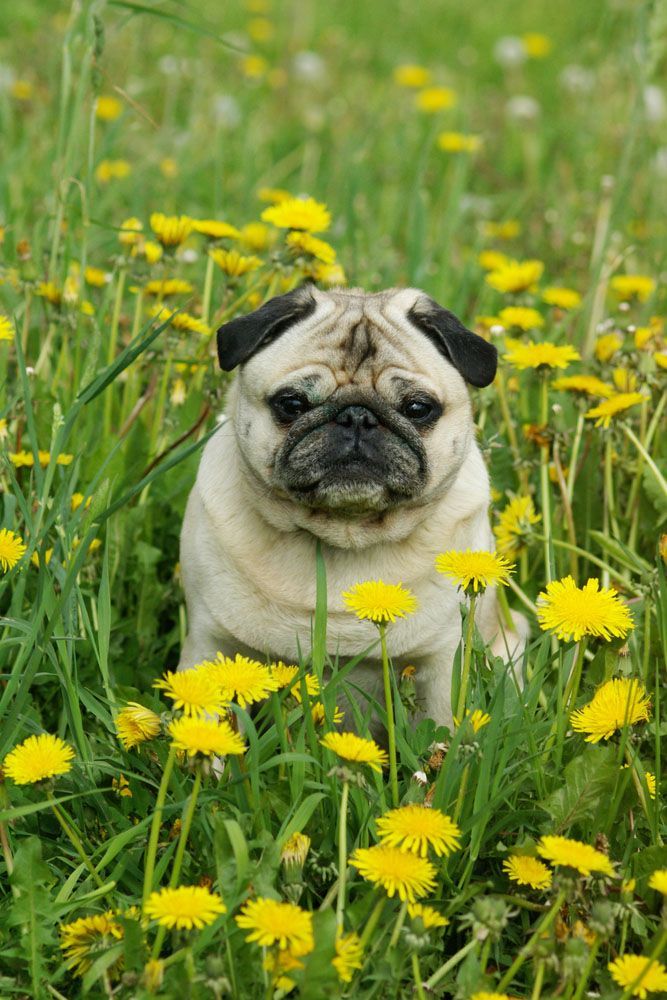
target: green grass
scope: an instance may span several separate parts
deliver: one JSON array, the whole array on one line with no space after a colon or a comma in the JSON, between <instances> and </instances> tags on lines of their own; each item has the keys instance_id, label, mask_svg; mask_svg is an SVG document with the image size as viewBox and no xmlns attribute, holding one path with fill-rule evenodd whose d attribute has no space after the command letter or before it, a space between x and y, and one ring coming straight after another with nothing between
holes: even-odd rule
<instances>
[{"instance_id":1,"label":"green grass","mask_svg":"<svg viewBox=\"0 0 667 1000\"><path fill-rule=\"evenodd\" d=\"M651 114L645 88L665 87L664 6L639 3L449 5L276 3L267 14L251 14L240 4L84 0L70 11L32 0L12 13L11 34L0 35L0 225L0 310L16 327L15 343L0 341L2 526L22 536L28 551L16 567L0 575L0 759L32 733L56 733L76 749L76 765L51 790L72 827L67 837L44 787L0 783L0 830L3 853L0 915L0 997L273 996L261 953L233 921L246 899L259 895L292 900L313 914L315 946L293 978L300 996L412 997L429 981L427 995L468 998L494 989L524 998L626 997L606 966L619 955L664 952L666 909L647 879L667 862L662 751L667 633L667 581L658 543L667 512L664 443L665 372L653 360L665 330L644 351L635 347L634 330L665 311L664 121ZM546 319L540 337L577 346L585 359L569 369L610 380L625 367L651 401L616 418L607 432L580 416L592 404L549 389L546 437L530 433L542 421L540 379L503 365L503 381L474 396L479 438L495 487L493 522L512 494L528 491L542 517L518 562L508 602L528 613L546 584L544 524L552 529L554 574L612 583L629 604L635 627L626 641L590 642L576 705L613 675L641 678L652 698L651 720L591 746L569 728L563 693L578 650L534 628L519 688L474 633L467 704L492 718L476 735L467 725L451 732L411 720L411 680L393 679L400 796L458 815L463 847L437 866L437 887L428 900L450 919L447 928L422 935L391 899L373 928L380 894L349 867L344 929L364 935L364 965L346 985L333 970L342 786L333 756L318 743L358 663L333 660L326 653L326 557L308 569L319 581L312 635L301 635L302 669L321 677L327 724L319 730L288 691L273 693L252 716L235 707L249 750L219 781L208 775L194 797L192 771L178 762L165 786L153 885L205 883L222 895L228 912L202 931L159 937L139 916L149 837L169 749L166 735L127 753L117 741L114 718L128 700L168 712L151 684L176 662L187 625L177 563L180 522L203 444L224 404L226 377L217 370L213 340L150 317L146 281L172 275L191 281L194 291L168 302L199 316L207 287L204 238L190 237L191 260L169 252L155 266L128 255L117 238L122 220L159 211L244 224L259 219L258 188L269 186L309 194L328 205L334 219L328 237L351 283L370 289L416 283L471 324L509 304L535 305ZM619 877L608 882L559 876L547 892L509 882L501 863L516 848L531 854L544 834L563 834L608 851ZM534 292L505 297L486 284L477 254L489 248L545 262L541 285L566 285L582 293L581 308L558 315ZM303 277L279 244L260 252L264 268L238 280L211 271L211 326ZM124 935L96 953L85 976L66 969L58 927L108 909L119 913ZM365 771L365 783L350 782L347 852L376 843L375 820L391 806L388 777ZM456 108L427 117L391 79L395 65L417 61L460 95ZM492 54L500 36L543 31L553 42L549 56L502 69ZM647 301L622 306L607 287L614 273L651 275L659 285ZM480 134L484 145L475 156L443 154L435 140L443 129ZM279 854L295 831L312 838L303 873L286 870ZM592 348L601 329L621 331L622 350L600 362ZM364 730L386 707L360 698L347 722ZM123 113L113 122L95 120L94 97L118 96ZM102 160L127 160L130 176L101 183L95 173ZM508 242L485 236L485 222L518 220L519 234ZM506 109L518 94L538 101L536 117L518 122ZM269 41L250 43L245 29L251 17L267 17L274 29ZM102 287L76 285L76 268L101 267L110 277ZM548 477L548 462L573 467L571 496ZM160 942L164 986L153 986L143 970ZM267 72L248 79L241 66L245 51L264 56ZM38 292L48 279L71 298L55 306ZM179 825L191 804L195 812L178 863ZM322 73L303 78L304 51L319 55ZM30 451L34 466L17 468L8 455ZM644 772L655 774L657 796L650 798ZM72 510L74 492L92 499ZM132 797L117 794L121 774ZM575 76L588 90L567 89Z\"/></svg>"}]
</instances>

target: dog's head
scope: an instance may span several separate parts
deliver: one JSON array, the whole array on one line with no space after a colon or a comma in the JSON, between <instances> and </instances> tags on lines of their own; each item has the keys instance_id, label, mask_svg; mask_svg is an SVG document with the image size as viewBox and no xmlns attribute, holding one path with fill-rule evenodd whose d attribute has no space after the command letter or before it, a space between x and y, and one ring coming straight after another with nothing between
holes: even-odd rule
<instances>
[{"instance_id":1,"label":"dog's head","mask_svg":"<svg viewBox=\"0 0 667 1000\"><path fill-rule=\"evenodd\" d=\"M367 518L396 508L418 506L443 493L454 479L470 447L473 433L471 411L466 383L483 388L495 377L497 355L494 347L464 327L456 317L419 290L407 289L368 294L358 290L321 291L308 285L269 301L256 311L225 324L218 330L218 351L221 368L228 371L241 366L227 409L245 462L272 494L337 518Z\"/></svg>"}]
</instances>

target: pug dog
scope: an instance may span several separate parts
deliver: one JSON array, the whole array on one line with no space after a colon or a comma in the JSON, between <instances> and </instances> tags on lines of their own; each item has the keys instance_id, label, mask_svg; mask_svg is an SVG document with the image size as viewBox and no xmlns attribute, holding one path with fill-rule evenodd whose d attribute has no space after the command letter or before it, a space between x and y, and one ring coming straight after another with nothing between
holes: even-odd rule
<instances>
[{"instance_id":1,"label":"pug dog","mask_svg":"<svg viewBox=\"0 0 667 1000\"><path fill-rule=\"evenodd\" d=\"M321 543L328 579L328 653L348 658L377 642L376 626L359 620L345 608L342 593L358 582L375 579L406 585L417 598L417 611L387 628L388 651L397 670L412 665L422 714L445 726L453 721L450 700L452 663L461 638L460 590L434 568L437 554L450 549L494 550L489 519L490 483L476 439L468 386L483 387L494 381L497 350L424 293L411 288L369 293L357 289L324 291L306 286L269 300L256 311L226 323L217 333L219 364L224 371L238 370L226 396L225 419L205 446L182 526L180 563L188 613L188 631L178 668L187 669L219 652L293 664L309 643L316 598L316 544ZM528 628L523 616L513 612L513 629L504 629L493 588L479 597L475 621L494 654L517 663L525 643ZM381 695L380 650L350 674L350 680L375 698Z\"/></svg>"}]
</instances>

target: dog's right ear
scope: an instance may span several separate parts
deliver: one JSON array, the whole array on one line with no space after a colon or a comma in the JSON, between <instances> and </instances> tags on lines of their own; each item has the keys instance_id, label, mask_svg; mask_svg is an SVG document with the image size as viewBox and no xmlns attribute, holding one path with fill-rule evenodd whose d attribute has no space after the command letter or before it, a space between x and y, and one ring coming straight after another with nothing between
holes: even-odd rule
<instances>
[{"instance_id":1,"label":"dog's right ear","mask_svg":"<svg viewBox=\"0 0 667 1000\"><path fill-rule=\"evenodd\" d=\"M229 371L242 364L296 323L312 314L316 307L316 302L311 286L305 286L271 299L254 312L230 321L219 328L217 332L217 343L219 363L222 370Z\"/></svg>"}]
</instances>

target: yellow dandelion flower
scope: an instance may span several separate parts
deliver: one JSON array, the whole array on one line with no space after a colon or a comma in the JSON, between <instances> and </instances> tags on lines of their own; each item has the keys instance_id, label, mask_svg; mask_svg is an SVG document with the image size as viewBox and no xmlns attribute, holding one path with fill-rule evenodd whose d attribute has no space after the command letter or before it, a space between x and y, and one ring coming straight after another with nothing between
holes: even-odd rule
<instances>
[{"instance_id":1,"label":"yellow dandelion flower","mask_svg":"<svg viewBox=\"0 0 667 1000\"><path fill-rule=\"evenodd\" d=\"M370 580L358 583L342 594L343 600L347 608L354 613L361 620L371 620L375 622L393 622L398 618L403 618L407 615L414 613L417 607L417 602L412 592L401 584L387 584L380 580Z\"/></svg>"},{"instance_id":2,"label":"yellow dandelion flower","mask_svg":"<svg viewBox=\"0 0 667 1000\"><path fill-rule=\"evenodd\" d=\"M120 116L123 110L122 102L117 98L111 95L101 95L96 99L95 112L97 118L102 121L114 121Z\"/></svg>"},{"instance_id":3,"label":"yellow dandelion flower","mask_svg":"<svg viewBox=\"0 0 667 1000\"><path fill-rule=\"evenodd\" d=\"M45 282L39 282L36 289L36 294L40 297L44 298L53 305L58 305L62 302L63 294L61 289L52 281Z\"/></svg>"},{"instance_id":4,"label":"yellow dandelion flower","mask_svg":"<svg viewBox=\"0 0 667 1000\"><path fill-rule=\"evenodd\" d=\"M514 855L503 861L502 867L511 880L521 885L526 885L536 889L548 889L552 882L552 873L545 864L538 859L527 855Z\"/></svg>"},{"instance_id":5,"label":"yellow dandelion flower","mask_svg":"<svg viewBox=\"0 0 667 1000\"><path fill-rule=\"evenodd\" d=\"M211 327L199 318L187 313L179 312L172 316L170 321L172 326L177 330L188 332L193 332L202 335L209 335L211 332Z\"/></svg>"},{"instance_id":6,"label":"yellow dandelion flower","mask_svg":"<svg viewBox=\"0 0 667 1000\"><path fill-rule=\"evenodd\" d=\"M415 96L415 105L418 110L424 113L431 114L444 110L450 109L456 105L458 98L457 92L448 87L440 86L430 86L419 91Z\"/></svg>"},{"instance_id":7,"label":"yellow dandelion flower","mask_svg":"<svg viewBox=\"0 0 667 1000\"><path fill-rule=\"evenodd\" d=\"M578 642L585 634L609 640L613 637L624 638L634 625L627 607L618 597L613 588L600 588L599 580L591 577L582 588L578 588L570 575L561 580L549 582L547 589L538 596L538 619L543 630L553 632L559 639L568 641L572 639Z\"/></svg>"},{"instance_id":8,"label":"yellow dandelion flower","mask_svg":"<svg viewBox=\"0 0 667 1000\"><path fill-rule=\"evenodd\" d=\"M506 307L499 311L498 317L502 325L506 328L517 328L525 331L542 327L544 324L544 320L542 316L536 309L525 307L519 307L512 306Z\"/></svg>"},{"instance_id":9,"label":"yellow dandelion flower","mask_svg":"<svg viewBox=\"0 0 667 1000\"><path fill-rule=\"evenodd\" d=\"M0 314L0 341L14 341L14 327L12 322L7 316Z\"/></svg>"},{"instance_id":10,"label":"yellow dandelion flower","mask_svg":"<svg viewBox=\"0 0 667 1000\"><path fill-rule=\"evenodd\" d=\"M616 389L621 393L631 393L636 391L638 384L638 379L636 374L625 367L617 367L612 372L612 378Z\"/></svg>"},{"instance_id":11,"label":"yellow dandelion flower","mask_svg":"<svg viewBox=\"0 0 667 1000\"><path fill-rule=\"evenodd\" d=\"M487 238L494 239L499 239L505 241L511 240L517 237L521 231L521 223L517 220L512 219L499 222L493 221L486 221L483 225L483 233Z\"/></svg>"},{"instance_id":12,"label":"yellow dandelion flower","mask_svg":"<svg viewBox=\"0 0 667 1000\"><path fill-rule=\"evenodd\" d=\"M320 684L317 676L311 673L306 673L304 677L307 693L309 697L316 697L320 692ZM290 692L295 699L300 703L302 700L302 695L301 682L300 680L293 685Z\"/></svg>"},{"instance_id":13,"label":"yellow dandelion flower","mask_svg":"<svg viewBox=\"0 0 667 1000\"><path fill-rule=\"evenodd\" d=\"M497 271L507 266L516 262L500 251L489 249L480 252L477 259L479 264L484 270L491 271Z\"/></svg>"},{"instance_id":14,"label":"yellow dandelion flower","mask_svg":"<svg viewBox=\"0 0 667 1000\"><path fill-rule=\"evenodd\" d=\"M119 741L126 750L131 750L142 743L152 739L160 733L161 723L160 717L154 712L138 703L130 702L116 715L115 726Z\"/></svg>"},{"instance_id":15,"label":"yellow dandelion flower","mask_svg":"<svg viewBox=\"0 0 667 1000\"><path fill-rule=\"evenodd\" d=\"M143 224L140 219L133 217L129 217L122 222L119 228L119 233L118 237L121 244L128 246L132 246L139 242L143 228Z\"/></svg>"},{"instance_id":16,"label":"yellow dandelion flower","mask_svg":"<svg viewBox=\"0 0 667 1000\"><path fill-rule=\"evenodd\" d=\"M412 920L420 920L423 926L426 930L448 926L450 922L448 918L445 917L432 907L419 903L412 903L407 906L408 914Z\"/></svg>"},{"instance_id":17,"label":"yellow dandelion flower","mask_svg":"<svg viewBox=\"0 0 667 1000\"><path fill-rule=\"evenodd\" d=\"M449 816L436 809L414 803L391 810L376 821L378 835L382 844L419 854L423 857L427 856L430 846L438 856L447 856L460 846L461 831L457 824L453 822Z\"/></svg>"},{"instance_id":18,"label":"yellow dandelion flower","mask_svg":"<svg viewBox=\"0 0 667 1000\"><path fill-rule=\"evenodd\" d=\"M577 732L586 733L585 742L596 743L603 739L608 739L617 731L628 725L632 725L640 721L648 721L650 714L650 700L642 683L636 679L624 678L615 678L603 684L596 691L591 701L571 715L570 720L573 729Z\"/></svg>"},{"instance_id":19,"label":"yellow dandelion flower","mask_svg":"<svg viewBox=\"0 0 667 1000\"><path fill-rule=\"evenodd\" d=\"M263 56L255 54L251 54L244 57L240 62L241 70L248 79L261 79L266 73L269 67L267 61Z\"/></svg>"},{"instance_id":20,"label":"yellow dandelion flower","mask_svg":"<svg viewBox=\"0 0 667 1000\"><path fill-rule=\"evenodd\" d=\"M326 734L320 742L326 748L330 750L342 759L350 763L361 764L368 764L371 769L381 773L381 766L388 763L387 753L372 740L360 737L350 732L332 732Z\"/></svg>"},{"instance_id":21,"label":"yellow dandelion flower","mask_svg":"<svg viewBox=\"0 0 667 1000\"><path fill-rule=\"evenodd\" d=\"M218 653L216 660L205 663L201 666L209 670L219 686L225 701L236 700L243 709L248 705L267 698L271 692L278 690L278 684L269 667L239 654L233 659Z\"/></svg>"},{"instance_id":22,"label":"yellow dandelion flower","mask_svg":"<svg viewBox=\"0 0 667 1000\"><path fill-rule=\"evenodd\" d=\"M637 301L644 302L651 296L655 289L656 285L655 280L648 276L642 275L619 275L611 279L610 284L610 288L619 299L624 300L636 299Z\"/></svg>"},{"instance_id":23,"label":"yellow dandelion flower","mask_svg":"<svg viewBox=\"0 0 667 1000\"><path fill-rule=\"evenodd\" d=\"M179 406L183 405L187 397L186 385L183 379L179 377L173 383L170 394L170 401L173 406Z\"/></svg>"},{"instance_id":24,"label":"yellow dandelion flower","mask_svg":"<svg viewBox=\"0 0 667 1000\"><path fill-rule=\"evenodd\" d=\"M191 282L182 279L174 278L168 279L158 279L149 281L145 287L145 292L150 295L154 295L163 297L167 297L171 295L186 294L193 292L194 288Z\"/></svg>"},{"instance_id":25,"label":"yellow dandelion flower","mask_svg":"<svg viewBox=\"0 0 667 1000\"><path fill-rule=\"evenodd\" d=\"M17 564L26 552L26 546L22 538L18 534L11 530L4 528L0 530L0 562L3 572L6 572Z\"/></svg>"},{"instance_id":26,"label":"yellow dandelion flower","mask_svg":"<svg viewBox=\"0 0 667 1000\"><path fill-rule=\"evenodd\" d=\"M581 303L581 294L575 290L566 287L558 286L549 286L542 291L542 300L548 304L564 310L569 310L577 308Z\"/></svg>"},{"instance_id":27,"label":"yellow dandelion flower","mask_svg":"<svg viewBox=\"0 0 667 1000\"><path fill-rule=\"evenodd\" d=\"M572 361L581 360L578 351L569 345L557 345L547 342L541 342L537 343L530 341L524 344L519 342L513 344L504 356L504 360L520 370L543 367L566 369Z\"/></svg>"},{"instance_id":28,"label":"yellow dandelion flower","mask_svg":"<svg viewBox=\"0 0 667 1000\"><path fill-rule=\"evenodd\" d=\"M133 793L129 785L128 779L121 773L118 778L112 778L112 788L119 797L133 797Z\"/></svg>"},{"instance_id":29,"label":"yellow dandelion flower","mask_svg":"<svg viewBox=\"0 0 667 1000\"><path fill-rule=\"evenodd\" d=\"M651 875L648 881L648 886L661 893L662 894L667 896L667 869L656 869Z\"/></svg>"},{"instance_id":30,"label":"yellow dandelion flower","mask_svg":"<svg viewBox=\"0 0 667 1000\"><path fill-rule=\"evenodd\" d=\"M586 419L595 419L595 426L608 428L614 417L636 405L647 402L648 397L639 392L617 393L606 399L601 403L594 407L585 414Z\"/></svg>"},{"instance_id":31,"label":"yellow dandelion flower","mask_svg":"<svg viewBox=\"0 0 667 1000\"><path fill-rule=\"evenodd\" d=\"M522 35L521 38L525 52L528 57L537 59L546 57L551 52L552 44L548 36L541 33L531 32Z\"/></svg>"},{"instance_id":32,"label":"yellow dandelion flower","mask_svg":"<svg viewBox=\"0 0 667 1000\"><path fill-rule=\"evenodd\" d=\"M182 886L175 888L164 888L150 894L144 907L145 915L164 927L188 930L199 929L214 922L219 915L226 913L226 907L218 894L203 886Z\"/></svg>"},{"instance_id":33,"label":"yellow dandelion flower","mask_svg":"<svg viewBox=\"0 0 667 1000\"><path fill-rule=\"evenodd\" d=\"M222 271L231 277L239 277L257 269L263 265L263 261L259 257L252 255L242 255L237 249L227 250L216 248L209 251L209 255Z\"/></svg>"},{"instance_id":34,"label":"yellow dandelion flower","mask_svg":"<svg viewBox=\"0 0 667 1000\"><path fill-rule=\"evenodd\" d=\"M6 775L19 785L31 784L68 773L71 769L71 762L74 757L74 749L59 737L49 734L40 734L29 737L7 754L3 763L3 769Z\"/></svg>"},{"instance_id":35,"label":"yellow dandelion flower","mask_svg":"<svg viewBox=\"0 0 667 1000\"><path fill-rule=\"evenodd\" d=\"M575 840L561 836L548 836L540 837L537 847L538 853L546 860L554 866L564 866L576 869L581 875L588 876L593 872L598 872L610 876L615 875L610 859L604 854L591 846Z\"/></svg>"},{"instance_id":36,"label":"yellow dandelion flower","mask_svg":"<svg viewBox=\"0 0 667 1000\"><path fill-rule=\"evenodd\" d=\"M312 920L312 914L289 902L280 902L263 896L245 903L235 920L239 927L250 932L246 937L246 941L253 942L262 947L271 947L275 945L281 950L289 949L293 956L301 956L309 953L314 947Z\"/></svg>"},{"instance_id":37,"label":"yellow dandelion flower","mask_svg":"<svg viewBox=\"0 0 667 1000\"><path fill-rule=\"evenodd\" d=\"M652 350L655 340L658 335L658 331L654 328L649 326L636 327L633 336L634 346L639 350Z\"/></svg>"},{"instance_id":38,"label":"yellow dandelion flower","mask_svg":"<svg viewBox=\"0 0 667 1000\"><path fill-rule=\"evenodd\" d=\"M657 367L664 370L667 369L667 351L663 350L664 351L657 351L653 354L653 358L655 362Z\"/></svg>"},{"instance_id":39,"label":"yellow dandelion flower","mask_svg":"<svg viewBox=\"0 0 667 1000\"><path fill-rule=\"evenodd\" d=\"M526 540L531 536L532 526L541 520L541 515L537 514L531 497L525 496L519 496L512 498L500 514L498 523L494 528L498 552L502 555L512 559L519 555L525 546Z\"/></svg>"},{"instance_id":40,"label":"yellow dandelion flower","mask_svg":"<svg viewBox=\"0 0 667 1000\"><path fill-rule=\"evenodd\" d=\"M333 264L336 258L336 252L334 248L325 241L311 235L310 233L301 231L293 231L288 233L285 241L289 248L298 255L306 254L315 258L326 264Z\"/></svg>"},{"instance_id":41,"label":"yellow dandelion flower","mask_svg":"<svg viewBox=\"0 0 667 1000\"><path fill-rule=\"evenodd\" d=\"M438 148L445 152L452 153L473 153L477 152L481 149L483 141L481 136L474 134L468 134L452 131L444 131L438 135L437 140Z\"/></svg>"},{"instance_id":42,"label":"yellow dandelion flower","mask_svg":"<svg viewBox=\"0 0 667 1000\"><path fill-rule=\"evenodd\" d=\"M297 983L287 974L295 970L305 968L304 963L288 949L274 951L267 951L263 960L263 968L270 973L273 987L282 990L291 991Z\"/></svg>"},{"instance_id":43,"label":"yellow dandelion flower","mask_svg":"<svg viewBox=\"0 0 667 1000\"><path fill-rule=\"evenodd\" d=\"M7 454L11 462L16 468L29 467L34 467L34 454L23 449L15 453L11 452Z\"/></svg>"},{"instance_id":44,"label":"yellow dandelion flower","mask_svg":"<svg viewBox=\"0 0 667 1000\"><path fill-rule=\"evenodd\" d=\"M369 848L359 848L349 857L350 864L357 868L363 878L383 888L390 898L397 894L403 902L415 902L418 898L426 895L434 889L436 882L436 870L429 860L413 853L383 843Z\"/></svg>"},{"instance_id":45,"label":"yellow dandelion flower","mask_svg":"<svg viewBox=\"0 0 667 1000\"><path fill-rule=\"evenodd\" d=\"M495 992L480 991L475 993L471 996L471 1000L515 1000L515 998L503 993L503 994Z\"/></svg>"},{"instance_id":46,"label":"yellow dandelion flower","mask_svg":"<svg viewBox=\"0 0 667 1000\"><path fill-rule=\"evenodd\" d=\"M179 167L177 161L170 157L163 157L159 163L159 169L163 176L169 179L176 177L179 172Z\"/></svg>"},{"instance_id":47,"label":"yellow dandelion flower","mask_svg":"<svg viewBox=\"0 0 667 1000\"><path fill-rule=\"evenodd\" d=\"M512 261L489 273L485 279L490 286L503 293L515 293L523 291L531 291L535 289L545 267L542 261L532 259L524 261Z\"/></svg>"},{"instance_id":48,"label":"yellow dandelion flower","mask_svg":"<svg viewBox=\"0 0 667 1000\"><path fill-rule=\"evenodd\" d=\"M557 379L552 382L552 388L561 391L567 391L608 398L615 394L614 388L595 376L585 375L575 375L571 376L563 376Z\"/></svg>"},{"instance_id":49,"label":"yellow dandelion flower","mask_svg":"<svg viewBox=\"0 0 667 1000\"><path fill-rule=\"evenodd\" d=\"M169 723L168 731L176 748L185 752L189 757L193 757L197 754L223 756L231 754L241 754L245 752L246 747L240 735L233 730L228 722L194 717L183 716Z\"/></svg>"},{"instance_id":50,"label":"yellow dandelion flower","mask_svg":"<svg viewBox=\"0 0 667 1000\"><path fill-rule=\"evenodd\" d=\"M428 69L422 66L414 64L402 64L394 68L393 75L394 82L399 86L407 88L422 88L426 86L430 83L431 73Z\"/></svg>"},{"instance_id":51,"label":"yellow dandelion flower","mask_svg":"<svg viewBox=\"0 0 667 1000\"><path fill-rule=\"evenodd\" d=\"M105 184L112 180L117 179L122 180L131 174L132 170L131 164L126 160L122 159L110 160L105 159L100 162L95 171L95 178L100 184Z\"/></svg>"},{"instance_id":52,"label":"yellow dandelion flower","mask_svg":"<svg viewBox=\"0 0 667 1000\"><path fill-rule=\"evenodd\" d=\"M38 568L42 565L49 566L53 553L53 548L47 548L43 555L39 551L34 551L31 556L31 564Z\"/></svg>"},{"instance_id":53,"label":"yellow dandelion flower","mask_svg":"<svg viewBox=\"0 0 667 1000\"><path fill-rule=\"evenodd\" d=\"M224 710L225 701L221 696L219 684L210 671L205 668L199 669L195 668L176 672L166 672L161 679L154 682L153 687L163 690L167 698L174 700L173 709L180 709L187 715L199 716L221 714Z\"/></svg>"},{"instance_id":54,"label":"yellow dandelion flower","mask_svg":"<svg viewBox=\"0 0 667 1000\"><path fill-rule=\"evenodd\" d=\"M164 961L160 959L149 959L149 961L145 964L141 978L141 984L150 994L157 993L163 984L164 972Z\"/></svg>"},{"instance_id":55,"label":"yellow dandelion flower","mask_svg":"<svg viewBox=\"0 0 667 1000\"><path fill-rule=\"evenodd\" d=\"M276 240L277 236L276 230L261 222L251 222L240 228L240 242L247 249L257 252L263 251L271 247Z\"/></svg>"},{"instance_id":56,"label":"yellow dandelion flower","mask_svg":"<svg viewBox=\"0 0 667 1000\"><path fill-rule=\"evenodd\" d=\"M354 932L344 934L339 932L336 937L335 946L336 956L331 960L341 982L351 983L355 971L361 968L363 964L363 949L360 937Z\"/></svg>"},{"instance_id":57,"label":"yellow dandelion flower","mask_svg":"<svg viewBox=\"0 0 667 1000\"><path fill-rule=\"evenodd\" d=\"M341 265L337 263L331 264L315 261L308 269L308 275L314 281L327 287L342 286L346 284L347 279L344 270Z\"/></svg>"},{"instance_id":58,"label":"yellow dandelion flower","mask_svg":"<svg viewBox=\"0 0 667 1000\"><path fill-rule=\"evenodd\" d=\"M286 189L267 187L263 187L258 190L257 195L260 200L269 204L276 205L282 202L293 200L294 196Z\"/></svg>"},{"instance_id":59,"label":"yellow dandelion flower","mask_svg":"<svg viewBox=\"0 0 667 1000\"><path fill-rule=\"evenodd\" d=\"M644 774L650 797L654 799L656 798L656 779L655 774L645 770Z\"/></svg>"},{"instance_id":60,"label":"yellow dandelion flower","mask_svg":"<svg viewBox=\"0 0 667 1000\"><path fill-rule=\"evenodd\" d=\"M164 254L164 249L160 244L154 241L147 241L142 239L132 247L131 253L133 257L144 257L147 263L151 265L161 260Z\"/></svg>"},{"instance_id":61,"label":"yellow dandelion flower","mask_svg":"<svg viewBox=\"0 0 667 1000\"><path fill-rule=\"evenodd\" d=\"M276 682L277 686L276 690L281 690L286 687L291 685L298 675L299 671L299 667L295 665L287 665L281 661L270 664L270 669L273 677Z\"/></svg>"},{"instance_id":62,"label":"yellow dandelion flower","mask_svg":"<svg viewBox=\"0 0 667 1000\"><path fill-rule=\"evenodd\" d=\"M196 232L206 236L212 239L218 239L227 238L236 240L240 238L241 234L240 230L236 227L228 223L221 221L208 219L202 220L192 219L192 229Z\"/></svg>"},{"instance_id":63,"label":"yellow dandelion flower","mask_svg":"<svg viewBox=\"0 0 667 1000\"><path fill-rule=\"evenodd\" d=\"M102 269L89 266L84 269L84 279L86 283L95 287L104 287L110 280L111 276Z\"/></svg>"},{"instance_id":64,"label":"yellow dandelion flower","mask_svg":"<svg viewBox=\"0 0 667 1000\"><path fill-rule=\"evenodd\" d=\"M261 215L262 221L270 223L279 228L302 230L313 233L326 231L330 227L331 217L326 205L311 198L299 198L289 197L264 210Z\"/></svg>"},{"instance_id":65,"label":"yellow dandelion flower","mask_svg":"<svg viewBox=\"0 0 667 1000\"><path fill-rule=\"evenodd\" d=\"M311 703L311 717L315 726L320 727L324 725L327 720L324 706L321 701ZM337 725L343 721L345 713L336 705L334 705L331 718L332 724Z\"/></svg>"},{"instance_id":66,"label":"yellow dandelion flower","mask_svg":"<svg viewBox=\"0 0 667 1000\"><path fill-rule=\"evenodd\" d=\"M595 344L594 351L597 359L603 363L609 360L623 345L623 338L619 333L613 332L598 337Z\"/></svg>"},{"instance_id":67,"label":"yellow dandelion flower","mask_svg":"<svg viewBox=\"0 0 667 1000\"><path fill-rule=\"evenodd\" d=\"M309 851L311 843L311 838L300 832L296 832L286 841L282 848L280 856L281 862L287 866L292 865L303 867Z\"/></svg>"},{"instance_id":68,"label":"yellow dandelion flower","mask_svg":"<svg viewBox=\"0 0 667 1000\"><path fill-rule=\"evenodd\" d=\"M178 216L168 216L162 213L156 212L150 215L150 225L157 238L163 246L171 247L180 245L188 238L193 228L193 220L189 217L184 215Z\"/></svg>"},{"instance_id":69,"label":"yellow dandelion flower","mask_svg":"<svg viewBox=\"0 0 667 1000\"><path fill-rule=\"evenodd\" d=\"M641 980L632 990L632 995L644 1000L649 993L667 991L667 968L659 961L640 955L627 954L618 957L607 966L615 982L624 988L630 987L641 976Z\"/></svg>"},{"instance_id":70,"label":"yellow dandelion flower","mask_svg":"<svg viewBox=\"0 0 667 1000\"><path fill-rule=\"evenodd\" d=\"M30 101L33 96L34 89L31 81L18 79L13 81L10 87L11 96L18 101Z\"/></svg>"},{"instance_id":71,"label":"yellow dandelion flower","mask_svg":"<svg viewBox=\"0 0 667 1000\"><path fill-rule=\"evenodd\" d=\"M469 722L475 734L491 722L491 716L479 709L475 709L471 714L467 709L463 719L464 723ZM455 716L453 719L454 723L457 728L461 725L460 721Z\"/></svg>"},{"instance_id":72,"label":"yellow dandelion flower","mask_svg":"<svg viewBox=\"0 0 667 1000\"><path fill-rule=\"evenodd\" d=\"M436 559L436 570L453 580L464 590L468 591L471 585L475 593L479 590L499 584L506 585L513 568L511 563L504 557L485 550L475 551L468 549L464 551L451 551L439 554Z\"/></svg>"},{"instance_id":73,"label":"yellow dandelion flower","mask_svg":"<svg viewBox=\"0 0 667 1000\"><path fill-rule=\"evenodd\" d=\"M72 922L60 926L60 946L66 966L77 975L82 976L90 969L94 961L124 937L123 928L111 910L101 914L80 918Z\"/></svg>"}]
</instances>

